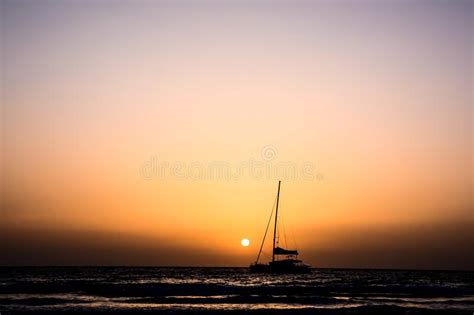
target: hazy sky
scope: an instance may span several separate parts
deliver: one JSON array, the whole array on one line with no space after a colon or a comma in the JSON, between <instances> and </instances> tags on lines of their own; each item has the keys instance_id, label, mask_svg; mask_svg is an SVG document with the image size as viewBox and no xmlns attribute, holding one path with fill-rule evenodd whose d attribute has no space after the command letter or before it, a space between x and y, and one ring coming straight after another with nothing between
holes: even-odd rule
<instances>
[{"instance_id":1,"label":"hazy sky","mask_svg":"<svg viewBox=\"0 0 474 315\"><path fill-rule=\"evenodd\" d=\"M297 246L305 260L317 267L472 268L473 223L472 93L473 1L206 1L1 1L1 6L1 60L2 194L0 218L0 264L50 264L245 265L254 261L275 196L278 178L283 180L281 211L289 246ZM208 169L218 165L231 170L233 178L210 178ZM288 165L299 174L294 177L271 173L280 164ZM239 239L250 238L251 246L243 249Z\"/></svg>"}]
</instances>

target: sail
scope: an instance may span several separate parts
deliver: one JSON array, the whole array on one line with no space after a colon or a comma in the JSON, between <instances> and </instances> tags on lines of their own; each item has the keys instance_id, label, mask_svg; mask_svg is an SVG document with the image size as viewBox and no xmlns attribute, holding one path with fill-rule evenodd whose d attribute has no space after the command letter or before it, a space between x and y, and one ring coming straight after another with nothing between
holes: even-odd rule
<instances>
[{"instance_id":1,"label":"sail","mask_svg":"<svg viewBox=\"0 0 474 315\"><path fill-rule=\"evenodd\" d=\"M273 254L276 255L298 255L298 251L296 250L289 250L279 247L277 247L273 249Z\"/></svg>"}]
</instances>

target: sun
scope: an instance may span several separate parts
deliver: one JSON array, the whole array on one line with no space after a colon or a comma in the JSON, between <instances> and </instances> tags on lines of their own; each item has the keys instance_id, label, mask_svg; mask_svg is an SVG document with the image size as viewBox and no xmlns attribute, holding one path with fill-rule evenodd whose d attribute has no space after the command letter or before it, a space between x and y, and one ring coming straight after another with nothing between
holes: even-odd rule
<instances>
[{"instance_id":1,"label":"sun","mask_svg":"<svg viewBox=\"0 0 474 315\"><path fill-rule=\"evenodd\" d=\"M244 248L245 247L249 246L250 242L247 238L245 238L241 240L241 244Z\"/></svg>"}]
</instances>

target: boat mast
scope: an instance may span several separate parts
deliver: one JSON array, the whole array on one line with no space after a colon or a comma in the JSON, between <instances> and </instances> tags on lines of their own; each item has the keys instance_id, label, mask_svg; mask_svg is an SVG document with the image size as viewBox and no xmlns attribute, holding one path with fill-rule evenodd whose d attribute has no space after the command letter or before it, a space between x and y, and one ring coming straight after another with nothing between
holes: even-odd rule
<instances>
[{"instance_id":1,"label":"boat mast","mask_svg":"<svg viewBox=\"0 0 474 315\"><path fill-rule=\"evenodd\" d=\"M272 262L276 261L275 260L275 243L276 239L277 223L278 214L279 202L280 189L281 181L279 181L278 186L277 198L276 209L275 217L274 230L273 240L272 257Z\"/></svg>"}]
</instances>

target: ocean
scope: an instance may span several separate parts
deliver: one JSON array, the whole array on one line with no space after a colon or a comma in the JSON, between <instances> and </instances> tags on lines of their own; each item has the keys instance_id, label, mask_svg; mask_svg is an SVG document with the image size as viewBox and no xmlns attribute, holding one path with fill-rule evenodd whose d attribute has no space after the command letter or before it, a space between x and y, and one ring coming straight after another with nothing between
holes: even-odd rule
<instances>
[{"instance_id":1,"label":"ocean","mask_svg":"<svg viewBox=\"0 0 474 315\"><path fill-rule=\"evenodd\" d=\"M181 314L233 314L237 313L262 314L471 314L474 310L474 272L375 270L313 269L310 274L294 275L261 275L251 274L244 268L100 267L1 267L0 272L0 315L15 314L144 314L148 313Z\"/></svg>"}]
</instances>

